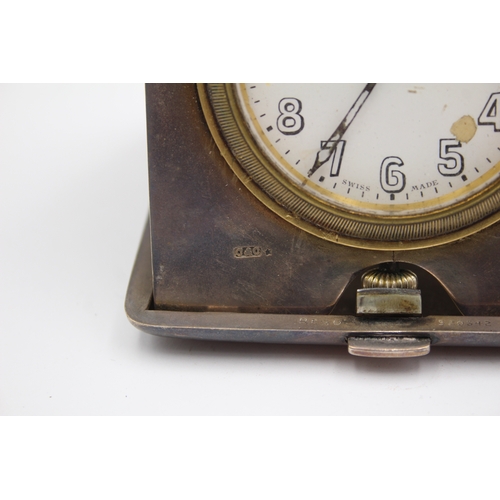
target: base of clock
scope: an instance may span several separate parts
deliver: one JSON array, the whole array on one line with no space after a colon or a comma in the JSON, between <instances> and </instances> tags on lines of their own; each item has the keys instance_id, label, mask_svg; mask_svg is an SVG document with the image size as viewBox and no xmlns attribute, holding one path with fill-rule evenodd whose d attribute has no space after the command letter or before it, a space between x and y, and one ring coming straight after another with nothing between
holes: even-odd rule
<instances>
[{"instance_id":1,"label":"base of clock","mask_svg":"<svg viewBox=\"0 0 500 500\"><path fill-rule=\"evenodd\" d=\"M339 345L347 347L350 338L380 338L400 338L429 339L431 345L454 346L483 346L500 347L500 317L459 316L434 316L385 319L367 318L345 315L325 315L273 314L206 311L202 312L156 309L153 298L153 281L149 221L145 229L131 276L126 296L125 308L129 321L136 327L144 332L160 336L223 341ZM409 356L402 351L401 357Z\"/></svg>"}]
</instances>

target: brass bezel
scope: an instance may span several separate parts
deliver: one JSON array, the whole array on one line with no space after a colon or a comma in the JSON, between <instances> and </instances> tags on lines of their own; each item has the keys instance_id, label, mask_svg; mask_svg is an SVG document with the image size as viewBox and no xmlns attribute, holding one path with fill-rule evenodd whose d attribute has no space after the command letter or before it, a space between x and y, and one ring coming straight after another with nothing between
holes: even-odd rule
<instances>
[{"instance_id":1,"label":"brass bezel","mask_svg":"<svg viewBox=\"0 0 500 500\"><path fill-rule=\"evenodd\" d=\"M421 215L395 216L383 216L353 213L327 204L299 188L272 166L270 162L254 141L246 125L235 98L233 84L198 84L198 90L203 111L213 137L221 153L235 174L258 199L274 212L297 227L326 240L353 247L382 250L409 250L440 245L461 239L495 223L500 219L500 179L486 189L455 205Z\"/></svg>"}]
</instances>

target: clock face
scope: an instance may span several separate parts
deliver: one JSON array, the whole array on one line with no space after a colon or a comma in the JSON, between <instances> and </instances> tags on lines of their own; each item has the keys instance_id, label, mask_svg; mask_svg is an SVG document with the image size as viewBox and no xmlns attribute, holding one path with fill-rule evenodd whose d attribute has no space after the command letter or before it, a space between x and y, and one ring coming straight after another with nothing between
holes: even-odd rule
<instances>
[{"instance_id":1,"label":"clock face","mask_svg":"<svg viewBox=\"0 0 500 500\"><path fill-rule=\"evenodd\" d=\"M310 230L309 224L319 229L319 235L328 239L353 238L362 246L368 241L383 243L420 242L414 247L443 243L443 235L456 234L444 240L461 237L475 225L497 213L500 206L498 187L500 175L500 84L270 84L248 83L209 88L209 94L218 124L229 147L242 167L272 200L300 220L303 228ZM239 138L234 140L233 126L226 123L225 115L230 110ZM227 107L219 104L221 95L227 96Z\"/></svg>"},{"instance_id":2,"label":"clock face","mask_svg":"<svg viewBox=\"0 0 500 500\"><path fill-rule=\"evenodd\" d=\"M379 84L363 94L365 84L250 84L237 85L238 103L253 137L275 167L301 188L329 204L379 215L403 215L424 213L452 205L483 189L498 178L500 169L500 84L470 85ZM335 139L331 137L351 111L352 120L329 157L328 152ZM319 151L325 151L326 162L310 173ZM360 95L362 100L351 110Z\"/></svg>"}]
</instances>

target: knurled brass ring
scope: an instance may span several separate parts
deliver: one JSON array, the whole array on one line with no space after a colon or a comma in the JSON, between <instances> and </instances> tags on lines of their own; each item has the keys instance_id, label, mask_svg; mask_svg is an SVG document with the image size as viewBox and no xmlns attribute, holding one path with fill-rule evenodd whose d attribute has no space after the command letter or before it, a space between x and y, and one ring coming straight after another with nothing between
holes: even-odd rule
<instances>
[{"instance_id":1,"label":"knurled brass ring","mask_svg":"<svg viewBox=\"0 0 500 500\"><path fill-rule=\"evenodd\" d=\"M436 246L461 239L489 226L500 220L500 180L494 183L482 192L452 207L417 216L393 216L387 217L351 212L329 205L301 190L277 171L257 146L246 126L236 101L232 84L199 84L198 89L202 108L212 135L222 155L236 175L259 200L284 219L298 227L321 238L341 244L359 248L383 250L407 250Z\"/></svg>"}]
</instances>

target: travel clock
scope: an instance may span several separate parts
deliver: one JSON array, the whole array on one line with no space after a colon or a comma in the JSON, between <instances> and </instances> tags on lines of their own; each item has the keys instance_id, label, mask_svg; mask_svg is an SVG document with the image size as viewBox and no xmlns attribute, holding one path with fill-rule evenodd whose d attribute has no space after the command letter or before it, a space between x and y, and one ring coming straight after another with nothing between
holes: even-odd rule
<instances>
[{"instance_id":1,"label":"travel clock","mask_svg":"<svg viewBox=\"0 0 500 500\"><path fill-rule=\"evenodd\" d=\"M158 84L146 86L150 191L150 216L130 282L125 308L130 320L141 329L159 335L217 340L345 345L353 355L387 357L407 357L428 354L431 345L500 345L500 283L497 277L500 206L500 84L245 84Z\"/></svg>"}]
</instances>

